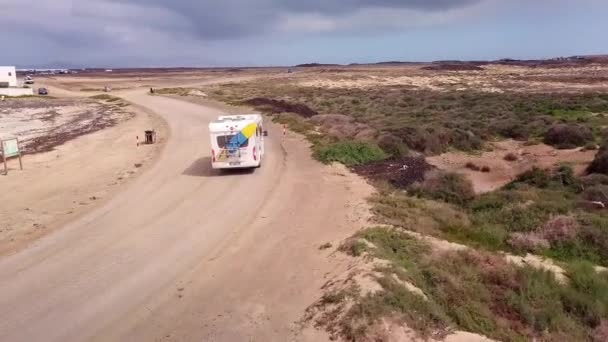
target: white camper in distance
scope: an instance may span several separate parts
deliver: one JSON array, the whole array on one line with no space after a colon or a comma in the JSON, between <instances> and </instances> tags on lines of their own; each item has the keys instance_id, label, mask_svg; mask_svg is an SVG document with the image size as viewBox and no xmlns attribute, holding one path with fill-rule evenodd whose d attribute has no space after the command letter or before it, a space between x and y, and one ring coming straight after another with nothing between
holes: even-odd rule
<instances>
[{"instance_id":1,"label":"white camper in distance","mask_svg":"<svg viewBox=\"0 0 608 342\"><path fill-rule=\"evenodd\" d=\"M217 169L250 168L256 168L261 166L262 160L265 152L264 143L264 138L268 134L263 128L263 119L261 115L257 114L249 114L247 115L231 115L219 116L217 120L210 123L209 127L211 143L211 149L212 168Z\"/></svg>"}]
</instances>

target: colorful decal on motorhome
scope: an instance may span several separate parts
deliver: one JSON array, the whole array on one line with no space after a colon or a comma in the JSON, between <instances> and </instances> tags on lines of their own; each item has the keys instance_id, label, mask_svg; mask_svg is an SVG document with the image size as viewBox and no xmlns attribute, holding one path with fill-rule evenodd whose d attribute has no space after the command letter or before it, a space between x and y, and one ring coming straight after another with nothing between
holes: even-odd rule
<instances>
[{"instance_id":1,"label":"colorful decal on motorhome","mask_svg":"<svg viewBox=\"0 0 608 342\"><path fill-rule=\"evenodd\" d=\"M237 148L243 145L251 136L255 134L257 127L258 126L254 123L249 123L251 124L246 125L241 131L234 135L234 137L228 142L227 147L230 148Z\"/></svg>"},{"instance_id":2,"label":"colorful decal on motorhome","mask_svg":"<svg viewBox=\"0 0 608 342\"><path fill-rule=\"evenodd\" d=\"M235 134L227 144L225 149L221 150L217 157L217 161L224 161L228 159L228 155L230 150L235 150L239 148L247 142L250 137L254 135L257 129L257 125L255 123L251 123L246 125L242 130Z\"/></svg>"}]
</instances>

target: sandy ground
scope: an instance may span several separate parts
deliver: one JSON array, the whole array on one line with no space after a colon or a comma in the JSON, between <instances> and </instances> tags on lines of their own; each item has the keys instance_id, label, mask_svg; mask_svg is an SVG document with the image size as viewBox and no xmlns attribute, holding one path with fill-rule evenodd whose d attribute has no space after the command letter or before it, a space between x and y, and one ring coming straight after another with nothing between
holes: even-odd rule
<instances>
[{"instance_id":1,"label":"sandy ground","mask_svg":"<svg viewBox=\"0 0 608 342\"><path fill-rule=\"evenodd\" d=\"M542 67L534 68L522 66L500 65L484 65L482 71L429 71L421 69L426 65L398 65L396 66L364 66L321 68L312 68L308 70L303 70L294 77L294 82L302 86L330 88L369 88L383 86L401 86L438 91L451 90L472 90L484 92L505 92L509 91L520 92L548 91L567 92L596 91L608 91L608 86L605 80L608 76L608 67L604 65L592 65L573 68L546 68Z\"/></svg>"},{"instance_id":2,"label":"sandy ground","mask_svg":"<svg viewBox=\"0 0 608 342\"><path fill-rule=\"evenodd\" d=\"M62 143L75 137L106 128L127 120L133 116L125 104L120 101L109 103L103 103L88 99L10 99L0 102L0 136L14 136L18 138L23 152L28 153L45 152Z\"/></svg>"},{"instance_id":3,"label":"sandy ground","mask_svg":"<svg viewBox=\"0 0 608 342\"><path fill-rule=\"evenodd\" d=\"M127 99L157 112L168 122L172 135L158 160L127 188L98 208L33 243L23 251L0 259L0 308L11 308L0 310L0 334L6 341L161 340L198 341L293 340L321 341L327 338L320 331L301 335L296 324L308 305L318 298L325 276L334 272L343 272L346 265L326 256L332 251L320 251L318 247L327 241L336 245L365 224L368 211L364 199L373 189L341 168L320 165L311 159L308 147L299 137L289 136L283 140L277 128L272 128L267 147L269 153L262 168L252 173L222 174L210 170L209 144L205 134L208 121L218 114L219 110L163 97L152 97L136 91L124 94ZM97 196L96 192L82 191L84 197Z\"/></svg>"},{"instance_id":4,"label":"sandy ground","mask_svg":"<svg viewBox=\"0 0 608 342\"><path fill-rule=\"evenodd\" d=\"M260 78L277 77L283 77L288 76L283 68L267 68L265 69L245 69L240 72L217 71L207 70L176 72L169 73L157 72L147 72L143 71L130 73L102 73L69 75L41 76L37 77L37 87L46 87L50 89L52 95L65 95L65 89L69 89L71 96L78 92L83 97L103 91L106 86L111 87L113 93L139 88L188 87L193 87L211 84L248 81Z\"/></svg>"},{"instance_id":5,"label":"sandy ground","mask_svg":"<svg viewBox=\"0 0 608 342\"><path fill-rule=\"evenodd\" d=\"M473 155L462 152L450 152L437 156L427 157L427 162L443 170L453 171L465 174L473 183L476 192L481 193L493 191L505 185L511 181L518 175L535 166L542 168L552 168L564 162L572 166L577 175L581 175L594 158L597 151L584 151L580 149L558 150L550 146L543 144L528 146L521 142L508 140L494 143L492 151L483 153L479 155ZM488 166L491 170L487 173L468 169L465 165L471 162L479 167ZM509 153L513 153L518 157L518 161L508 161L503 158Z\"/></svg>"},{"instance_id":6,"label":"sandy ground","mask_svg":"<svg viewBox=\"0 0 608 342\"><path fill-rule=\"evenodd\" d=\"M0 255L13 253L38 238L62 226L87 212L99 202L103 202L122 188L121 186L151 164L163 145L168 132L163 121L155 115L130 107L128 111L135 113L134 117L116 126L77 138L57 147L53 151L23 156L24 171L19 170L18 159L9 160L9 176L0 176L0 245ZM45 134L54 126L38 120L17 121L17 130L35 127L32 134ZM159 140L157 145L143 145L137 148L136 135L142 136L144 129L155 128L158 132ZM60 122L71 123L73 113L81 113L79 106L70 107L58 115L57 127L65 127ZM96 110L95 106L86 110ZM77 121L76 126L84 123ZM21 114L20 110L12 113Z\"/></svg>"}]
</instances>

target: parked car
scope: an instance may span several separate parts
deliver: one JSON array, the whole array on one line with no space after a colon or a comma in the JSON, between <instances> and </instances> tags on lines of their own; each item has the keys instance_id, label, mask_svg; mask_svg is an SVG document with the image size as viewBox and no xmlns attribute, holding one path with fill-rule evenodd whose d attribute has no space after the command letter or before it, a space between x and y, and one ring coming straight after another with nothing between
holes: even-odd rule
<instances>
[{"instance_id":1,"label":"parked car","mask_svg":"<svg viewBox=\"0 0 608 342\"><path fill-rule=\"evenodd\" d=\"M49 93L47 88L39 88L38 91L38 95L48 95Z\"/></svg>"}]
</instances>

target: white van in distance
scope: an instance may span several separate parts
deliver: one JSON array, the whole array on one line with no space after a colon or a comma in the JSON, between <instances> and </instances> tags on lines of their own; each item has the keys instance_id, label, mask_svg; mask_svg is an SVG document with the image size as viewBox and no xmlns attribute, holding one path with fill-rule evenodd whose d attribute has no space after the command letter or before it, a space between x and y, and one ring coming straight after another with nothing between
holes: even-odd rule
<instances>
[{"instance_id":1,"label":"white van in distance","mask_svg":"<svg viewBox=\"0 0 608 342\"><path fill-rule=\"evenodd\" d=\"M256 168L261 166L262 160L265 152L264 143L264 137L267 136L267 132L263 130L263 119L261 115L257 114L248 114L246 115L231 115L219 116L218 119L210 123L209 127L211 143L211 149L212 168L217 169L250 168Z\"/></svg>"}]
</instances>

